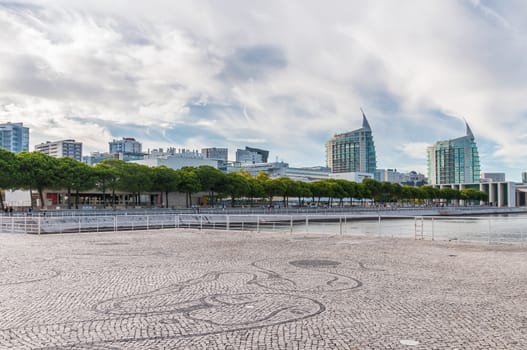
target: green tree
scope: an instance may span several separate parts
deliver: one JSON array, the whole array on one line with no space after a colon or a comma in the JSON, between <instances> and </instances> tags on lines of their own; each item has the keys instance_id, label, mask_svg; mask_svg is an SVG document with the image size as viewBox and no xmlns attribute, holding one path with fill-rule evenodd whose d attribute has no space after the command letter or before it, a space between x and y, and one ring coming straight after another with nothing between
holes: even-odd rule
<instances>
[{"instance_id":1,"label":"green tree","mask_svg":"<svg viewBox=\"0 0 527 350\"><path fill-rule=\"evenodd\" d=\"M152 186L152 171L150 167L134 163L125 162L120 165L120 180L118 185L119 190L129 192L134 195L134 205L140 205L140 197L142 192L145 192L150 190Z\"/></svg>"},{"instance_id":2,"label":"green tree","mask_svg":"<svg viewBox=\"0 0 527 350\"><path fill-rule=\"evenodd\" d=\"M381 198L383 191L382 186L381 188L381 183L373 179L367 178L363 180L362 184L368 192L369 197L375 201L379 200Z\"/></svg>"},{"instance_id":3,"label":"green tree","mask_svg":"<svg viewBox=\"0 0 527 350\"><path fill-rule=\"evenodd\" d=\"M247 180L248 190L247 194L246 194L249 199L251 206L254 202L254 198L263 198L265 195L265 191L263 186L261 182L257 178L252 176L249 172L242 170L238 172L241 175Z\"/></svg>"},{"instance_id":4,"label":"green tree","mask_svg":"<svg viewBox=\"0 0 527 350\"><path fill-rule=\"evenodd\" d=\"M214 205L214 193L219 191L223 189L226 185L226 175L222 171L211 166L201 166L196 169L196 174L198 177L200 184L201 190L209 193L210 202L210 206L213 207Z\"/></svg>"},{"instance_id":5,"label":"green tree","mask_svg":"<svg viewBox=\"0 0 527 350\"><path fill-rule=\"evenodd\" d=\"M196 193L200 190L201 186L199 179L196 173L195 168L191 167L184 167L181 169L177 170L178 174L180 180L178 184L178 191L186 194L186 207L189 208L191 203L191 197L192 193Z\"/></svg>"},{"instance_id":6,"label":"green tree","mask_svg":"<svg viewBox=\"0 0 527 350\"><path fill-rule=\"evenodd\" d=\"M249 192L249 182L243 175L236 172L226 174L225 181L226 185L223 190L231 197L231 207L235 207L235 199L247 195Z\"/></svg>"},{"instance_id":7,"label":"green tree","mask_svg":"<svg viewBox=\"0 0 527 350\"><path fill-rule=\"evenodd\" d=\"M19 166L19 175L20 187L31 190L37 189L40 200L40 206L43 210L46 206L43 194L44 189L56 187L60 180L56 178L58 165L57 163L57 159L40 152L22 152L17 155ZM34 206L32 202L31 206Z\"/></svg>"},{"instance_id":8,"label":"green tree","mask_svg":"<svg viewBox=\"0 0 527 350\"><path fill-rule=\"evenodd\" d=\"M169 192L174 192L178 190L180 180L179 173L173 169L169 168L165 166L160 166L152 168L153 181L152 182L152 190L161 192L165 194L165 207L168 207L168 196Z\"/></svg>"},{"instance_id":9,"label":"green tree","mask_svg":"<svg viewBox=\"0 0 527 350\"><path fill-rule=\"evenodd\" d=\"M57 159L56 177L57 181L53 186L54 188L67 189L68 199L68 209L72 209L71 196L72 189L75 191L75 209L78 209L80 191L88 190L95 187L96 179L95 171L89 166L70 157L65 157Z\"/></svg>"},{"instance_id":10,"label":"green tree","mask_svg":"<svg viewBox=\"0 0 527 350\"><path fill-rule=\"evenodd\" d=\"M11 189L17 187L17 181L19 177L18 168L18 161L16 156L14 153L1 148L0 149L0 208L4 211L4 200L2 196L2 190Z\"/></svg>"},{"instance_id":11,"label":"green tree","mask_svg":"<svg viewBox=\"0 0 527 350\"><path fill-rule=\"evenodd\" d=\"M122 163L125 163L121 160L115 159L106 159L101 162L96 164L94 167L96 178L96 186L103 194L103 205L105 208L107 204L106 199L106 192L108 189L111 190L111 196L112 200L111 205L115 210L116 202L116 191L119 185L121 171L120 171Z\"/></svg>"}]
</instances>

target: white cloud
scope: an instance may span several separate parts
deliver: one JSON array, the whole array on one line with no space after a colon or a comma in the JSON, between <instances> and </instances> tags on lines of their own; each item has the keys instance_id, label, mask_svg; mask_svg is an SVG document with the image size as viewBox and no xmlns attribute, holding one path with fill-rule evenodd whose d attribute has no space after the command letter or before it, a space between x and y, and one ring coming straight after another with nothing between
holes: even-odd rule
<instances>
[{"instance_id":1,"label":"white cloud","mask_svg":"<svg viewBox=\"0 0 527 350\"><path fill-rule=\"evenodd\" d=\"M408 168L424 158L425 151L421 147L434 141L464 135L462 122L438 118L438 114L466 118L475 134L482 154L492 154L488 168L503 168L516 178L527 159L525 150L527 67L523 60L527 27L523 20L527 7L523 2L491 3L476 1L334 1L329 4L312 1L271 1L258 3L241 1L152 1L148 2L37 0L17 5L0 2L0 40L3 44L0 56L0 121L25 121L32 129L32 144L45 139L74 137L86 143L88 150L106 149L109 139L127 135L112 135L116 125L138 125L137 129L196 127L196 132L183 139L170 140L170 133L163 133L158 145L186 145L191 141L207 146L243 147L245 142L269 149L294 165L324 164L324 141L334 133L359 128L361 121L359 107L364 107L373 127L380 167ZM155 135L144 133L144 144L155 145ZM201 106L202 114L196 114L194 106ZM207 144L211 133L216 144Z\"/></svg>"}]
</instances>

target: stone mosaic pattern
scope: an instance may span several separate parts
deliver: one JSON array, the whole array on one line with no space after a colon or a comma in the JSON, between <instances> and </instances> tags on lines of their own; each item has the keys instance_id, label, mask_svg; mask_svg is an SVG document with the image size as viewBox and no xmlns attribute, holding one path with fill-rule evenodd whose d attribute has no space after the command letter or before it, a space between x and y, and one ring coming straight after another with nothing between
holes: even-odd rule
<instances>
[{"instance_id":1,"label":"stone mosaic pattern","mask_svg":"<svg viewBox=\"0 0 527 350\"><path fill-rule=\"evenodd\" d=\"M279 235L233 232L171 230L51 235L34 235L1 234L0 246L0 349L331 349L527 349L527 246L474 244L461 242L438 242L358 237Z\"/></svg>"}]
</instances>

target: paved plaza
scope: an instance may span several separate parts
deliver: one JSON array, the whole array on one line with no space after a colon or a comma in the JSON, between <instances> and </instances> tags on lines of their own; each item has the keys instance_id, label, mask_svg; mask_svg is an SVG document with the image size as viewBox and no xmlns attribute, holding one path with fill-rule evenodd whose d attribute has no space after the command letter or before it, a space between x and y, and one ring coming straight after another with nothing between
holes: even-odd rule
<instances>
[{"instance_id":1,"label":"paved plaza","mask_svg":"<svg viewBox=\"0 0 527 350\"><path fill-rule=\"evenodd\" d=\"M421 241L406 239L253 233L180 230L173 230L46 235L0 234L0 349L361 349L527 349L527 246Z\"/></svg>"}]
</instances>

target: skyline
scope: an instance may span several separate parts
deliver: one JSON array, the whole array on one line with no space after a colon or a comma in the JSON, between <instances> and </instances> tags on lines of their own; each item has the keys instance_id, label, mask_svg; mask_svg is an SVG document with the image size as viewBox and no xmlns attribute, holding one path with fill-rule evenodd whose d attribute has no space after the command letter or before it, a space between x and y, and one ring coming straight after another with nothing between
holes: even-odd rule
<instances>
[{"instance_id":1,"label":"skyline","mask_svg":"<svg viewBox=\"0 0 527 350\"><path fill-rule=\"evenodd\" d=\"M503 171L509 181L519 181L527 166L527 105L525 98L527 67L521 60L526 46L521 40L527 29L522 19L527 13L527 5L517 1L502 2L490 1L380 2L336 1L327 6L314 2L295 1L248 4L242 1L213 2L163 1L130 4L125 1L38 1L8 2L0 0L0 22L4 30L0 37L5 44L0 59L0 122L22 122L31 129L31 149L38 143L68 138L83 142L85 153L107 150L109 140L134 136L146 149L174 147L183 148L228 147L231 159L235 149L247 146L269 149L271 161L277 157L293 166L325 165L324 143L336 134L360 128L362 118L359 107L363 107L372 129L377 153L378 168L393 168L426 172L426 147L440 140L452 139L464 135L464 118L472 128L480 154L482 172Z\"/></svg>"}]
</instances>

